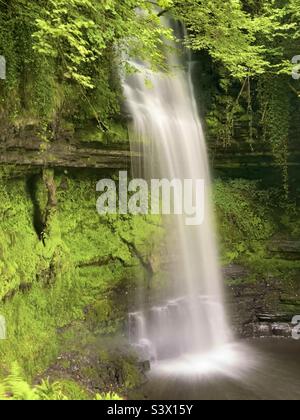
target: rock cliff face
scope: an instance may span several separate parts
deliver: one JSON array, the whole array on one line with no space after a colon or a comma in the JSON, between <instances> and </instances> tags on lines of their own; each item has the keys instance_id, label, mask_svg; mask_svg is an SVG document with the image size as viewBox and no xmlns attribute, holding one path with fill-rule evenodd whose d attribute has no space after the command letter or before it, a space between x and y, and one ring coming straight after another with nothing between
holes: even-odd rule
<instances>
[{"instance_id":1,"label":"rock cliff face","mask_svg":"<svg viewBox=\"0 0 300 420\"><path fill-rule=\"evenodd\" d=\"M22 137L16 136L11 136L0 139L0 165L8 165L16 167L35 168L47 167L58 168L79 168L102 169L129 169L132 154L129 150L120 144L115 144L113 148L108 144L75 140L62 139L54 141L45 141L30 132L23 132Z\"/></svg>"},{"instance_id":2,"label":"rock cliff face","mask_svg":"<svg viewBox=\"0 0 300 420\"><path fill-rule=\"evenodd\" d=\"M103 174L100 169L90 173L86 170L67 171L37 168L36 173L32 174L33 168L26 168L20 173L13 166L8 173L4 173L0 183L0 275L0 314L6 318L9 339L0 345L1 372L9 368L10 360L15 360L26 369L26 374L34 376L48 367L58 355L70 352L69 344L65 344L65 339L72 337L70 348L77 348L74 343L86 341L85 335L82 339L71 327L79 322L79 329L100 336L104 336L124 333L129 303L129 294L134 292L136 286L148 280L146 269L155 258L155 248L159 248L163 231L158 220L154 223L150 216L138 218L113 216L109 217L100 216L96 209L96 184ZM110 169L107 174L114 174Z\"/></svg>"},{"instance_id":3,"label":"rock cliff face","mask_svg":"<svg viewBox=\"0 0 300 420\"><path fill-rule=\"evenodd\" d=\"M150 279L159 294L164 285L164 273L170 264L176 264L176 256L166 255L163 247L164 233L160 220L136 219L128 217L102 218L97 214L95 188L97 182L103 174L113 175L117 171L129 168L132 155L126 142L100 142L64 136L60 140L46 141L28 129L20 133L3 131L0 137L0 169L2 177L0 188L0 215L2 222L0 228L0 314L6 316L10 339L0 349L0 357L5 371L13 358L26 367L26 374L34 377L45 370L54 379L68 377L81 383L90 390L107 390L112 383L118 390L133 388L142 381L148 366L139 364L131 354L126 342L126 322L128 310L134 307L132 296L141 284L149 286ZM291 319L300 313L300 276L295 273L288 280L279 276L267 276L262 277L239 265L231 265L224 270L227 281L227 303L236 335L242 338L268 336L290 337L292 330ZM232 251L232 244L242 238L248 248L248 240L231 206L227 207L228 200L237 201L245 194L232 195L230 190L226 196L220 189L220 217L230 221L225 232L240 232L226 246L226 251ZM300 243L289 238L276 237L268 246L269 255L294 263L300 259ZM111 353L111 343L99 353L99 343L103 344L104 337L114 337L117 333L125 343L121 350L117 345L115 353ZM245 201L241 218L253 218L258 213L254 197L252 202ZM252 212L245 212L254 203ZM249 231L258 227L250 224Z\"/></svg>"},{"instance_id":4,"label":"rock cliff face","mask_svg":"<svg viewBox=\"0 0 300 420\"><path fill-rule=\"evenodd\" d=\"M227 288L227 303L235 333L239 337L247 338L252 337L291 337L293 328L292 320L295 316L300 315L300 281L297 275L289 281L276 278L269 278L268 280L248 281L249 271L239 266L230 266L225 269L225 274L230 285ZM238 277L239 280L235 285L234 282Z\"/></svg>"}]
</instances>

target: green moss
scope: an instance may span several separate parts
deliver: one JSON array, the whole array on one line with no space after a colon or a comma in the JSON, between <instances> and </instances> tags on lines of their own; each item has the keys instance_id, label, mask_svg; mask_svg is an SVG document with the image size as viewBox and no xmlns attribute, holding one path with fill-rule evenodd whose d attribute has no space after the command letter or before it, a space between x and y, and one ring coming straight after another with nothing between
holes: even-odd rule
<instances>
[{"instance_id":1,"label":"green moss","mask_svg":"<svg viewBox=\"0 0 300 420\"><path fill-rule=\"evenodd\" d=\"M5 56L7 61L7 78L5 82L0 84L0 119L1 129L9 125L19 128L29 126L34 127L37 134L44 139L55 138L67 134L73 136L75 127L88 126L92 123L96 127L100 122L111 131L112 138L120 133L115 131L115 123L110 121L118 115L121 93L119 78L114 76L112 47L107 47L99 56L95 63L83 66L89 74L88 78L93 84L94 88L83 86L79 79L71 81L66 74L66 57L70 55L70 50L57 61L57 54L61 51L62 43L56 52L49 53L49 43L44 41L37 48L40 39L37 32L37 22L45 17L45 10L42 4L26 4L22 1L16 1L12 4L0 3L0 54ZM85 46L93 41L89 38Z\"/></svg>"},{"instance_id":2,"label":"green moss","mask_svg":"<svg viewBox=\"0 0 300 420\"><path fill-rule=\"evenodd\" d=\"M42 180L37 180L31 186L34 190L28 191L28 182L3 180L0 191L0 213L3 221L0 232L1 277L0 286L0 313L6 317L8 332L8 340L0 342L1 371L6 371L14 359L23 367L27 377L32 377L41 372L51 364L60 352L66 351L63 330L78 321L85 321L85 327L101 335L114 334L122 329L128 308L127 295L144 276L140 261L123 237L134 244L146 260L153 258L162 234L161 228L145 218L140 219L111 217L100 217L96 210L96 197L95 193L96 179L90 176L73 179L64 175L56 178L58 207L52 218L43 244L35 230L34 215L38 207L41 219L44 219L47 200L47 195ZM77 333L74 338L78 340Z\"/></svg>"},{"instance_id":3,"label":"green moss","mask_svg":"<svg viewBox=\"0 0 300 420\"><path fill-rule=\"evenodd\" d=\"M122 143L129 146L129 142L127 125L123 125L119 123L115 122L110 123L110 127L109 131L105 134L105 139L108 144L122 144Z\"/></svg>"},{"instance_id":4,"label":"green moss","mask_svg":"<svg viewBox=\"0 0 300 420\"><path fill-rule=\"evenodd\" d=\"M139 371L134 363L129 363L129 362L125 360L122 365L123 372L124 376L124 384L127 389L133 389L137 388L140 384L141 378L140 372Z\"/></svg>"},{"instance_id":5,"label":"green moss","mask_svg":"<svg viewBox=\"0 0 300 420\"><path fill-rule=\"evenodd\" d=\"M4 366L8 366L15 359L24 369L27 375L32 376L37 373L41 373L46 366L56 357L60 347L60 337L57 333L57 330L71 323L76 319L83 319L83 305L80 301L78 294L79 288L76 279L72 272L67 271L59 274L53 286L46 287L42 282L33 284L32 288L25 293L18 292L11 300L0 306L0 312L5 316L7 324L7 335L8 339L2 342L0 346L1 359Z\"/></svg>"},{"instance_id":6,"label":"green moss","mask_svg":"<svg viewBox=\"0 0 300 420\"><path fill-rule=\"evenodd\" d=\"M115 333L121 329L123 325L124 321L124 316L126 309L126 301L121 304L117 305L116 301L115 296L109 296L109 292L107 292L107 296L103 298L99 298L95 304L91 305L87 312L86 321L89 327L93 331L98 331L102 334L110 334Z\"/></svg>"},{"instance_id":7,"label":"green moss","mask_svg":"<svg viewBox=\"0 0 300 420\"><path fill-rule=\"evenodd\" d=\"M18 365L14 363L8 376L0 379L0 400L39 400L48 401L59 400L63 401L68 400L74 401L87 400L121 400L122 398L118 395L112 392L100 394L93 394L83 389L82 386L73 380L50 381L49 379L41 381L38 385L33 386L25 379L22 371Z\"/></svg>"},{"instance_id":8,"label":"green moss","mask_svg":"<svg viewBox=\"0 0 300 420\"><path fill-rule=\"evenodd\" d=\"M104 134L103 130L102 130L98 127L94 125L89 126L91 127L85 127L82 129L78 129L76 132L76 136L80 141L88 143L92 142L96 142L101 144L105 143Z\"/></svg>"},{"instance_id":9,"label":"green moss","mask_svg":"<svg viewBox=\"0 0 300 420\"><path fill-rule=\"evenodd\" d=\"M260 191L256 183L242 180L236 180L228 182L217 181L215 185L215 197L222 250L223 261L227 264L231 262L247 259L252 254L260 255L261 257L265 256L267 242L275 231L276 227L269 209L266 204L270 200L267 191Z\"/></svg>"},{"instance_id":10,"label":"green moss","mask_svg":"<svg viewBox=\"0 0 300 420\"><path fill-rule=\"evenodd\" d=\"M33 207L31 201L27 198L26 185L25 181L14 181L0 187L0 217L2 221L0 229L0 274L1 278L0 287L0 300L14 291L22 285L27 285L32 283L35 279L40 267L43 262L38 256L43 254L43 250L34 231L32 224L32 217Z\"/></svg>"},{"instance_id":11,"label":"green moss","mask_svg":"<svg viewBox=\"0 0 300 420\"><path fill-rule=\"evenodd\" d=\"M299 275L300 263L297 256L293 259L288 260L282 252L272 252L272 247L273 240L277 241L281 238L292 241L298 238L297 233L299 225L299 215L297 205L282 200L282 193L278 190L260 190L258 182L251 182L244 180L236 180L228 182L217 181L215 187L215 199L219 224L221 243L222 259L224 264L237 263L248 268L249 274L246 278L234 280L231 284L259 282L276 278L282 279L286 287L289 281Z\"/></svg>"},{"instance_id":12,"label":"green moss","mask_svg":"<svg viewBox=\"0 0 300 420\"><path fill-rule=\"evenodd\" d=\"M82 128L77 129L76 134L76 138L81 141L85 143L98 143L104 146L127 146L129 149L129 143L127 127L119 123L112 121L109 126L109 130L105 132L103 129L91 122L87 124Z\"/></svg>"},{"instance_id":13,"label":"green moss","mask_svg":"<svg viewBox=\"0 0 300 420\"><path fill-rule=\"evenodd\" d=\"M68 399L69 400L74 401L88 400L92 399L92 396L85 391L79 384L74 381L68 380L69 381L65 380L64 381L60 381L60 386L63 393Z\"/></svg>"}]
</instances>

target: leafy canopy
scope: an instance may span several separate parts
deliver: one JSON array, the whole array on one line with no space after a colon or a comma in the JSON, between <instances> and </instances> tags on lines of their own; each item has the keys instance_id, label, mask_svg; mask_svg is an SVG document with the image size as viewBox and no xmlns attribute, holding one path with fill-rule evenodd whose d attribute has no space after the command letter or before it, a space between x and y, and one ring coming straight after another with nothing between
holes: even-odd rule
<instances>
[{"instance_id":1,"label":"leafy canopy","mask_svg":"<svg viewBox=\"0 0 300 420\"><path fill-rule=\"evenodd\" d=\"M273 0L229 0L225 2L221 0L174 0L172 8L175 15L184 22L188 30L187 44L194 50L206 50L216 62L222 63L232 76L239 79L249 76L261 75L266 72L277 73L291 72L290 60L292 56L286 56L286 41L299 39L299 0L288 0L284 2Z\"/></svg>"},{"instance_id":2,"label":"leafy canopy","mask_svg":"<svg viewBox=\"0 0 300 420\"><path fill-rule=\"evenodd\" d=\"M86 88L93 88L96 82L93 77L95 69L100 66L100 61L106 59L109 51L109 60L137 57L148 60L156 68L163 63L162 45L165 37L171 38L171 31L164 27L159 16L166 12L183 22L188 29L187 44L194 50L207 50L214 60L223 64L232 76L240 79L246 76L260 75L266 72L281 74L290 71L290 51L300 39L300 0L208 0L42 0L29 2L25 0L13 0L5 6L7 16L20 14L19 21L30 20L32 27L33 49L43 56L55 60L60 69L60 78L75 81Z\"/></svg>"},{"instance_id":3,"label":"leafy canopy","mask_svg":"<svg viewBox=\"0 0 300 420\"><path fill-rule=\"evenodd\" d=\"M119 57L135 56L148 59L154 66L162 64L161 48L163 43L162 37L170 37L170 31L162 26L151 2L140 0L82 0L52 0L45 2L39 15L36 19L37 29L33 36L36 43L34 47L39 53L59 60L62 64L64 71L63 76L69 79L74 79L82 85L89 88L93 88L92 77L89 73L89 66L94 63L101 57L103 57L107 49L113 49L118 52ZM171 3L167 0L158 1L159 6L166 7Z\"/></svg>"}]
</instances>

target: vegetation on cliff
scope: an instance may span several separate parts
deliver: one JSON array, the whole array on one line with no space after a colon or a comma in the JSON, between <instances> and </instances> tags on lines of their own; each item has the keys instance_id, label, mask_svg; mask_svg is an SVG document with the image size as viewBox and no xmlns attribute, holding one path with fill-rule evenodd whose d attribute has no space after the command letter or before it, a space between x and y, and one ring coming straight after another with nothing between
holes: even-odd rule
<instances>
[{"instance_id":1,"label":"vegetation on cliff","mask_svg":"<svg viewBox=\"0 0 300 420\"><path fill-rule=\"evenodd\" d=\"M146 58L154 68L164 67L163 38L172 38L172 33L164 27L159 17L168 14L182 21L187 27L186 44L201 57L207 76L214 75L210 80L211 93L204 104L210 136L216 143L227 147L236 143L250 151L266 149L273 154L276 165L281 168L287 193L287 165L289 148L288 143L295 129L295 119L299 112L298 85L291 78L292 67L291 58L298 55L297 46L299 42L299 0L278 1L220 0L205 1L199 0L160 0L153 2L142 0L102 0L50 0L29 2L22 0L13 0L0 4L0 52L7 60L7 80L0 83L2 125L7 128L8 122L19 128L31 124L36 126L42 138L59 138L67 133L98 131L94 138L101 139L105 133L125 134L117 127L125 124L120 112L122 97L118 70L123 66L125 70L130 71L130 60L136 57ZM153 3L157 3L158 9L153 7Z\"/></svg>"},{"instance_id":2,"label":"vegetation on cliff","mask_svg":"<svg viewBox=\"0 0 300 420\"><path fill-rule=\"evenodd\" d=\"M151 277L160 269L151 262L159 251L163 230L159 225L159 220L145 217L124 217L121 222L118 217L105 218L98 215L96 209L96 177L90 174L73 177L63 174L55 177L57 206L49 218L47 207L49 199L47 190L41 176L32 176L27 179L2 179L0 244L1 256L1 295L0 312L6 319L8 340L2 341L0 347L1 363L0 376L8 372L12 361L16 361L23 368L27 378L32 378L41 373L63 352L70 349L68 343L82 332L83 336L79 341L86 344L80 351L84 353L96 334L104 337L114 334L123 334L130 296L138 285L148 280L150 274L144 270L147 265L152 266ZM135 385L138 379L134 370L134 360L125 352L121 363L118 368L122 373L122 380L129 387ZM97 349L103 349L102 362L107 350L103 343Z\"/></svg>"},{"instance_id":3,"label":"vegetation on cliff","mask_svg":"<svg viewBox=\"0 0 300 420\"><path fill-rule=\"evenodd\" d=\"M5 401L10 400L27 400L34 401L38 400L49 401L85 400L91 400L92 396L82 389L79 385L74 382L68 381L54 382L50 383L47 379L40 384L33 387L24 379L20 368L15 364L12 368L11 372L0 384L0 399ZM96 394L94 399L99 400L122 400L117 394L111 392L104 394Z\"/></svg>"},{"instance_id":4,"label":"vegetation on cliff","mask_svg":"<svg viewBox=\"0 0 300 420\"><path fill-rule=\"evenodd\" d=\"M283 181L284 191L277 185L267 188L258 181L234 180L216 180L214 192L223 264L240 264L250 269L252 280L259 281L264 277L280 276L283 280L300 271L299 259L288 260L274 242L298 239L300 231L297 201L290 195L291 179L288 169L289 154L298 152L299 122L299 84L291 78L291 58L299 53L300 0L160 0L156 2L140 0L10 0L0 3L0 54L6 57L8 78L0 81L0 138L3 154L9 149L17 153L12 139L16 137L19 151L29 138L37 140L42 153L50 144L60 143L65 150L85 140L85 147L98 148L108 144L112 147L127 139L127 117L122 107L121 71L132 72L131 62L137 57L148 60L154 70L165 69L164 41L174 39L172 31L164 27L161 16L172 16L186 25L185 44L193 53L195 86L207 127L210 150L218 157L234 151L242 156L270 153ZM0 399L117 399L114 391L123 396L141 384L145 369L128 348L124 335L127 314L132 304L131 295L142 285L161 291L165 285L164 230L159 217L99 216L96 211L96 183L102 175L117 178L116 172L68 171L63 168L51 169L51 152L39 169L26 166L20 156L22 168L0 167L0 314L6 318L8 340L0 342ZM28 145L31 153L40 153Z\"/></svg>"}]
</instances>

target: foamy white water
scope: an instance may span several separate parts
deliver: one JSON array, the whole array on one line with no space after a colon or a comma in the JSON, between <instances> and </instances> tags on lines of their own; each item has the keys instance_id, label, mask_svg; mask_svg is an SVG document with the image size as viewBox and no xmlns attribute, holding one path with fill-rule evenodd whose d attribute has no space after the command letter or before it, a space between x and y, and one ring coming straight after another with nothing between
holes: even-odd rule
<instances>
[{"instance_id":1,"label":"foamy white water","mask_svg":"<svg viewBox=\"0 0 300 420\"><path fill-rule=\"evenodd\" d=\"M211 200L211 181L205 137L197 110L189 71L182 68L179 58L172 54L168 61L170 73L153 73L146 65L136 64L139 72L130 76L124 84L124 89L128 107L132 117L131 142L135 152L138 146L143 155L143 161L134 164L135 173L147 179L159 178L205 180L205 214L204 223L200 226L186 226L184 216L166 216L168 228L168 255L177 255L177 262L169 273L172 284L169 300L152 307L147 307L129 316L130 340L147 357L154 361L160 362L172 359L179 363L164 364L165 368L177 366L181 371L189 361L190 365L203 368L203 364L195 363L204 353L210 362L210 369L217 355L218 367L222 351L232 339L224 307L223 294L223 281L218 261L218 252ZM230 361L235 356L230 351Z\"/></svg>"}]
</instances>

